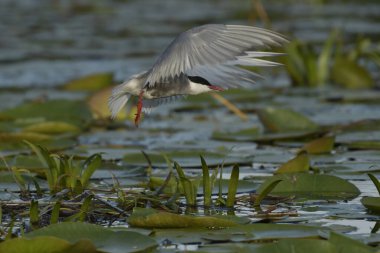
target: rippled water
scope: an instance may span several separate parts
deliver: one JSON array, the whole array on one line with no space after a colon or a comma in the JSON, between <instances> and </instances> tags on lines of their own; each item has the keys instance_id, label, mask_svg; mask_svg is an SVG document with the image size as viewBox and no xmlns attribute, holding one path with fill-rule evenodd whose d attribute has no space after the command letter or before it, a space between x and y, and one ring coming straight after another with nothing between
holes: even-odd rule
<instances>
[{"instance_id":1,"label":"rippled water","mask_svg":"<svg viewBox=\"0 0 380 253\"><path fill-rule=\"evenodd\" d=\"M211 23L230 23L253 24L255 19L249 18L252 7L250 1L205 0L187 1L170 0L164 1L147 0L131 1L65 1L33 0L23 1L1 0L0 5L0 53L0 109L12 107L25 101L43 96L54 98L85 99L85 94L62 91L55 89L67 81L87 74L107 71L114 72L116 81L121 81L132 74L148 68L159 54L177 33L198 24ZM242 176L255 175L259 177L272 173L277 166L293 156L295 151L287 146L268 147L246 142L225 142L211 139L213 131L237 130L261 125L257 117L252 111L263 106L274 105L286 106L305 114L321 125L350 122L365 119L380 119L380 104L358 104L325 103L324 98L334 95L349 94L353 92L326 88L309 92L302 89L288 90L289 81L280 70L266 71L267 79L261 82L259 91L263 98L253 103L239 103L239 107L249 112L249 121L241 122L225 108L212 101L211 97L198 103L187 100L161 107L146 117L138 130L127 121L124 130L103 130L84 134L79 137L79 144L91 153L105 151L104 159L120 159L125 153L142 149L151 151L176 150L202 150L218 152L222 150L230 156L242 160L247 158L251 166L244 166ZM324 41L333 28L340 28L351 42L358 35L380 38L380 4L376 1L334 1L328 4L319 4L314 1L307 3L296 3L297 1L271 1L265 3L274 30L287 34L290 39L308 40L318 43ZM355 233L369 233L377 216L365 216L365 210L358 198L343 206L337 207L339 220L330 219L331 211L306 212L299 208L299 213L318 223L352 225L358 228ZM379 165L380 152L364 153L352 152L313 158L315 163L348 165L345 158L354 157L363 166ZM359 181L352 175L343 175L354 182L362 190L362 195L377 195L374 185L363 175L358 175ZM375 139L380 140L380 132L361 133L336 136L339 142L351 140ZM366 218L356 220L346 220L342 212L347 207L356 210ZM178 111L186 106L196 104L204 107L200 110ZM369 95L380 96L378 91L361 91L354 94ZM273 87L281 87L286 90L279 94ZM199 164L198 160L190 159L189 164ZM268 170L257 169L264 164Z\"/></svg>"}]
</instances>

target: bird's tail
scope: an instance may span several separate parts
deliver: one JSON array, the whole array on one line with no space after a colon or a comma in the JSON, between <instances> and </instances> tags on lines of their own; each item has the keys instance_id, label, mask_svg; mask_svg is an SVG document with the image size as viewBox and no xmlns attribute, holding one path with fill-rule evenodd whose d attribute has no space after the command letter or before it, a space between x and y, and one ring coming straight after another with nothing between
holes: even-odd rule
<instances>
[{"instance_id":1,"label":"bird's tail","mask_svg":"<svg viewBox=\"0 0 380 253\"><path fill-rule=\"evenodd\" d=\"M120 110L125 106L127 102L131 95L124 90L125 83L124 83L115 87L112 91L112 93L108 101L108 106L111 113L111 118L115 119L117 115Z\"/></svg>"}]
</instances>

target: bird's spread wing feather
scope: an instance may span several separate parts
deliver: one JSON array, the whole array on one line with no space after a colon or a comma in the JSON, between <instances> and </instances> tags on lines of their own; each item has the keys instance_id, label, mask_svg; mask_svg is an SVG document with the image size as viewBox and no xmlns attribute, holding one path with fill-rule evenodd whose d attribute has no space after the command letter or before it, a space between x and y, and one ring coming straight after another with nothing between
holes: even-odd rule
<instances>
[{"instance_id":1,"label":"bird's spread wing feather","mask_svg":"<svg viewBox=\"0 0 380 253\"><path fill-rule=\"evenodd\" d=\"M252 76L245 70L236 67L233 65L264 66L272 66L277 64L272 62L255 58L256 57L264 57L277 55L277 53L249 51L251 49L265 49L274 46L279 46L287 41L283 36L274 32L264 29L255 27L238 25L226 25L213 24L196 27L184 32L177 37L160 56L149 72L146 81L146 85L152 87L164 82L169 78L175 78L182 74L206 72L209 74L213 73L215 79L227 80L232 78L232 73L235 77L239 74L246 81L241 84L234 80L235 84L225 85L225 88L236 86L244 86Z\"/></svg>"},{"instance_id":2,"label":"bird's spread wing feather","mask_svg":"<svg viewBox=\"0 0 380 253\"><path fill-rule=\"evenodd\" d=\"M163 97L151 99L144 99L142 105L143 103L143 110L145 113L149 113L156 107L160 105L170 103L176 100L185 98L187 96L185 95L175 95L171 96Z\"/></svg>"}]
</instances>

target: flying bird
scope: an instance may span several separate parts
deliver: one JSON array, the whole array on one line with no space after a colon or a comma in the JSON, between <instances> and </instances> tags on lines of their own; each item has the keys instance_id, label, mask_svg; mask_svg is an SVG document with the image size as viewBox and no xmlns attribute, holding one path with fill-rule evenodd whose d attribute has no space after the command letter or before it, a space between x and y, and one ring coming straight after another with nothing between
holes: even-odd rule
<instances>
[{"instance_id":1,"label":"flying bird","mask_svg":"<svg viewBox=\"0 0 380 253\"><path fill-rule=\"evenodd\" d=\"M124 106L131 96L138 96L137 111L135 118L135 125L138 126L142 111L147 111L161 104L166 103L187 95L195 95L212 91L222 91L230 88L247 87L255 83L255 79L261 76L238 66L275 66L280 64L258 58L269 57L278 55L278 53L261 51L255 51L282 45L288 41L282 35L272 31L256 27L240 25L208 24L190 29L178 35L165 50L161 53L152 67L148 70L132 76L126 81L114 88L109 99L109 106L113 119Z\"/></svg>"}]
</instances>

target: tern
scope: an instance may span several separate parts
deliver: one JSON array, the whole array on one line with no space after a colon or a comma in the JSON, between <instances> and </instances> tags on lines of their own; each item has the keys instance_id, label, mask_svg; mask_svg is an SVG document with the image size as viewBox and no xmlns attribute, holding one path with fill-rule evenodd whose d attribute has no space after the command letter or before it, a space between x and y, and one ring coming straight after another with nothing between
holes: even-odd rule
<instances>
[{"instance_id":1,"label":"tern","mask_svg":"<svg viewBox=\"0 0 380 253\"><path fill-rule=\"evenodd\" d=\"M261 57L269 57L279 55L279 53L269 52L259 50L280 46L287 42L283 35L263 28L241 25L208 24L192 28L178 35L165 50L161 53L152 67L148 70L132 76L126 81L114 88L109 99L109 107L113 119L124 106L131 96L138 96L137 111L135 118L135 125L138 126L142 111L147 111L161 104L169 102L181 97L213 91L221 91L232 88L247 87L253 84L259 75L255 73L242 68L240 66L256 66L263 67L281 65L275 62L259 59Z\"/></svg>"}]
</instances>

